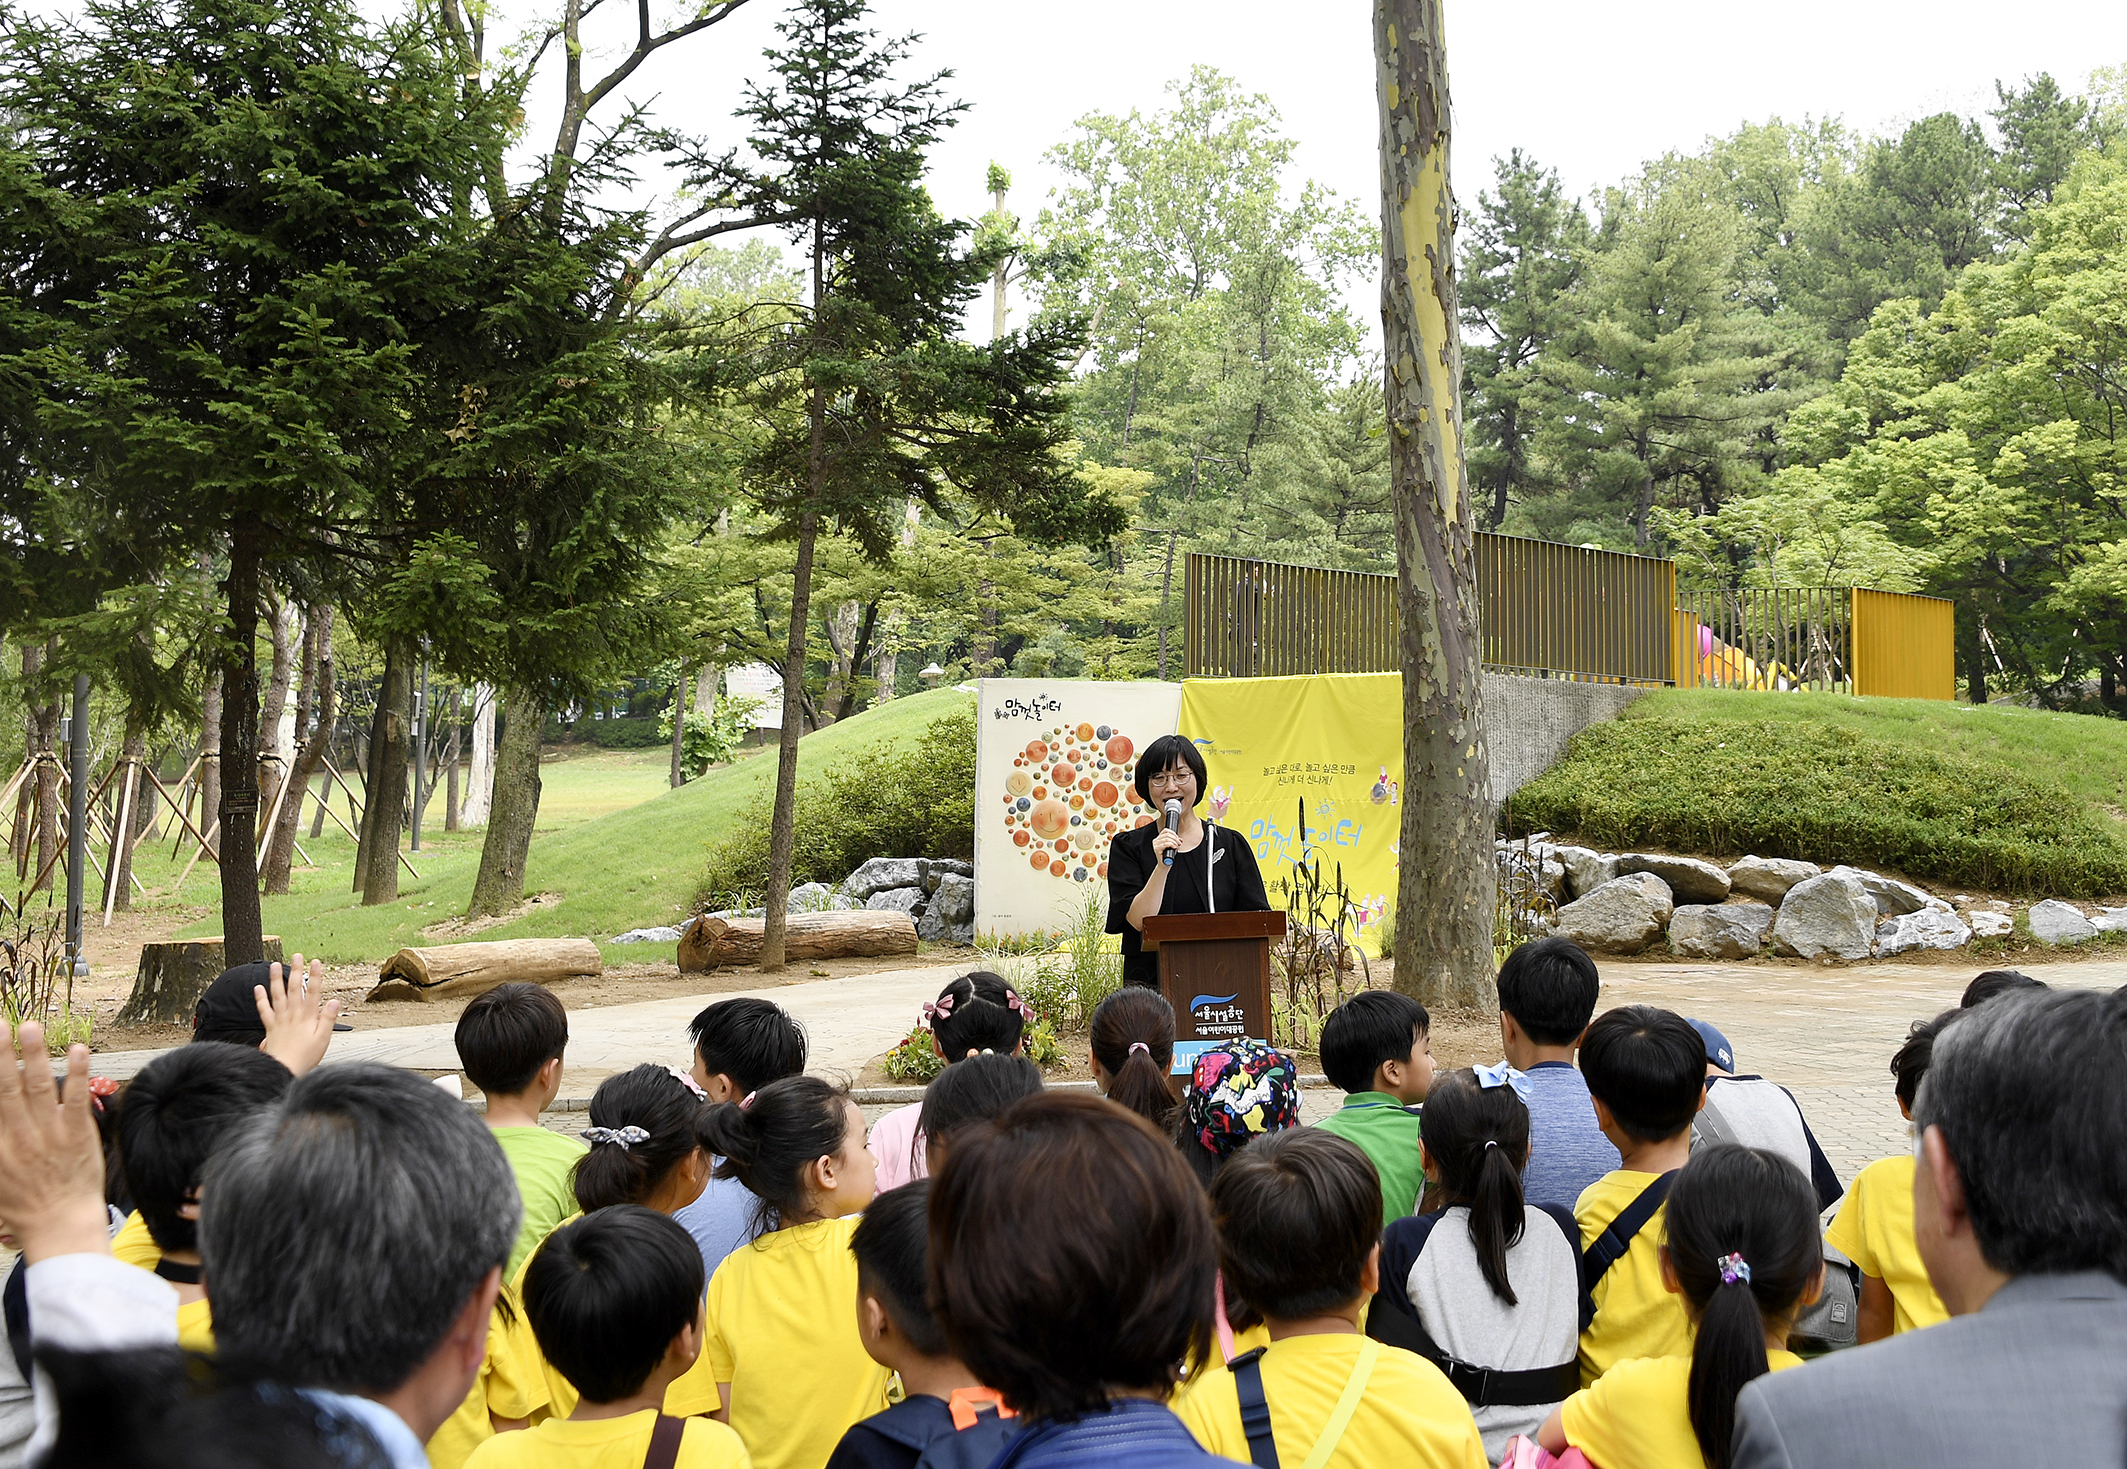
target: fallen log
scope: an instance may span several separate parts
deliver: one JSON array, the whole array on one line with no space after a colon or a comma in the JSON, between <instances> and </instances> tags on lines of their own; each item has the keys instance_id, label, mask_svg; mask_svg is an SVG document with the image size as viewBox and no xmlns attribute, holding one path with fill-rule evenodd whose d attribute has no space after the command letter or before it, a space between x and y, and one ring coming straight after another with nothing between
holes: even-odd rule
<instances>
[{"instance_id":1,"label":"fallen log","mask_svg":"<svg viewBox=\"0 0 2127 1469\"><path fill-rule=\"evenodd\" d=\"M602 961L595 943L582 937L474 942L426 948L402 948L381 966L380 981L364 998L372 1000L427 1000L469 998L512 981L545 985L577 977L595 977L602 973Z\"/></svg>"},{"instance_id":2,"label":"fallen log","mask_svg":"<svg viewBox=\"0 0 2127 1469\"><path fill-rule=\"evenodd\" d=\"M120 1024L189 1023L202 991L227 968L223 936L144 944L132 992L115 1019ZM264 959L270 963L284 960L280 937L268 935L262 938Z\"/></svg>"},{"instance_id":3,"label":"fallen log","mask_svg":"<svg viewBox=\"0 0 2127 1469\"><path fill-rule=\"evenodd\" d=\"M907 913L894 910L852 910L789 914L785 932L786 959L794 961L847 957L916 954L918 945L914 922ZM678 948L678 964L682 973L705 973L715 969L759 962L765 919L758 917L726 918L703 914L684 928Z\"/></svg>"}]
</instances>

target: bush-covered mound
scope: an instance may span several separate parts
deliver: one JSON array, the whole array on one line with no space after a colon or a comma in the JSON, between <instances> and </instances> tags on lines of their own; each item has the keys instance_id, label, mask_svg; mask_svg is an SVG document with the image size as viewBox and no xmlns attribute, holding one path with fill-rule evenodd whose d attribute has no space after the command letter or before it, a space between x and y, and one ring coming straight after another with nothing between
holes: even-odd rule
<instances>
[{"instance_id":1,"label":"bush-covered mound","mask_svg":"<svg viewBox=\"0 0 2127 1469\"><path fill-rule=\"evenodd\" d=\"M2035 772L1812 720L1691 719L1658 715L1593 725L1574 738L1564 759L1514 796L1504 817L1512 834L1545 830L1605 849L1659 848L1713 856L1762 855L1890 869L1945 884L2005 892L2090 897L2127 892L2127 847L2113 818Z\"/></svg>"},{"instance_id":2,"label":"bush-covered mound","mask_svg":"<svg viewBox=\"0 0 2127 1469\"><path fill-rule=\"evenodd\" d=\"M867 748L828 767L817 780L801 782L798 794L792 884L816 881L834 884L871 856L972 858L977 720L972 704L935 719L913 745ZM757 904L766 886L772 811L772 787L733 820L724 839L712 845L697 900L702 908L717 909Z\"/></svg>"}]
</instances>

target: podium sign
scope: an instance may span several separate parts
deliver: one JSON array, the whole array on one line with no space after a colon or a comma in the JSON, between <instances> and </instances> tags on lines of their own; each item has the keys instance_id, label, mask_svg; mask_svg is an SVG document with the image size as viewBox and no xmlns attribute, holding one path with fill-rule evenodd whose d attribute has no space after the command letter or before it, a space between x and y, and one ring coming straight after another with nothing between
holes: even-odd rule
<instances>
[{"instance_id":1,"label":"podium sign","mask_svg":"<svg viewBox=\"0 0 2127 1469\"><path fill-rule=\"evenodd\" d=\"M1268 1042L1271 1036L1270 943L1286 932L1286 914L1273 910L1147 916L1143 928L1145 946L1158 952L1161 990L1177 1015L1173 1075L1186 1078L1201 1052L1244 1037Z\"/></svg>"}]
</instances>

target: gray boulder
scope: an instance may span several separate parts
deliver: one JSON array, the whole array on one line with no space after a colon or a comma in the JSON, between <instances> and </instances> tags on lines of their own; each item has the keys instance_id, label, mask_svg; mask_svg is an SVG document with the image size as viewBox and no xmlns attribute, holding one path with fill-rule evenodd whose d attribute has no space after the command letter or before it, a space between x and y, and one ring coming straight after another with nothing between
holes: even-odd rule
<instances>
[{"instance_id":1,"label":"gray boulder","mask_svg":"<svg viewBox=\"0 0 2127 1469\"><path fill-rule=\"evenodd\" d=\"M920 890L926 864L922 859L874 857L862 864L844 879L840 889L852 898L866 901L877 892L890 889L913 888Z\"/></svg>"},{"instance_id":2,"label":"gray boulder","mask_svg":"<svg viewBox=\"0 0 2127 1469\"><path fill-rule=\"evenodd\" d=\"M1618 859L1615 855L1599 853L1591 849L1577 846L1562 846L1554 849L1554 854L1564 867L1568 894L1575 898L1584 896L1619 875Z\"/></svg>"},{"instance_id":3,"label":"gray boulder","mask_svg":"<svg viewBox=\"0 0 2127 1469\"><path fill-rule=\"evenodd\" d=\"M1876 904L1881 917L1894 917L1930 908L1948 910L1948 904L1907 883L1865 870L1842 866L1831 868L1834 873L1850 873L1861 881L1865 890Z\"/></svg>"},{"instance_id":4,"label":"gray boulder","mask_svg":"<svg viewBox=\"0 0 2127 1469\"><path fill-rule=\"evenodd\" d=\"M2091 919L2093 927L2100 932L2119 931L2127 930L2127 908L2101 908L2098 914Z\"/></svg>"},{"instance_id":5,"label":"gray boulder","mask_svg":"<svg viewBox=\"0 0 2127 1469\"><path fill-rule=\"evenodd\" d=\"M1526 852L1517 845L1498 850L1497 859L1503 881L1511 873L1528 886L1540 891L1555 902L1565 896L1566 870L1562 862L1548 853L1557 849L1532 849Z\"/></svg>"},{"instance_id":6,"label":"gray boulder","mask_svg":"<svg viewBox=\"0 0 2127 1469\"><path fill-rule=\"evenodd\" d=\"M972 943L974 919L974 884L972 879L956 873L943 873L938 887L917 923L918 937L928 942L964 945Z\"/></svg>"},{"instance_id":7,"label":"gray boulder","mask_svg":"<svg viewBox=\"0 0 2127 1469\"><path fill-rule=\"evenodd\" d=\"M2000 937L2008 935L2013 929L2013 918L2007 913L1984 909L1976 909L1969 912L1968 917L1972 932L1979 937Z\"/></svg>"},{"instance_id":8,"label":"gray boulder","mask_svg":"<svg viewBox=\"0 0 2127 1469\"><path fill-rule=\"evenodd\" d=\"M655 926L631 930L616 936L610 941L617 944L626 944L650 942L678 942L682 935L682 928L674 926Z\"/></svg>"},{"instance_id":9,"label":"gray boulder","mask_svg":"<svg viewBox=\"0 0 2127 1469\"><path fill-rule=\"evenodd\" d=\"M2026 922L2033 936L2049 946L2080 943L2094 937L2099 931L2078 908L2061 900L2049 899L2035 904L2027 911Z\"/></svg>"},{"instance_id":10,"label":"gray boulder","mask_svg":"<svg viewBox=\"0 0 2127 1469\"><path fill-rule=\"evenodd\" d=\"M1852 962L1871 956L1878 914L1875 904L1856 875L1828 873L1796 883L1783 899L1773 928L1776 953L1812 959L1834 957Z\"/></svg>"},{"instance_id":11,"label":"gray boulder","mask_svg":"<svg viewBox=\"0 0 2127 1469\"><path fill-rule=\"evenodd\" d=\"M872 893L863 904L867 909L904 912L919 918L925 910L926 895L920 887L909 886L885 889Z\"/></svg>"},{"instance_id":12,"label":"gray boulder","mask_svg":"<svg viewBox=\"0 0 2127 1469\"><path fill-rule=\"evenodd\" d=\"M1775 909L1763 903L1748 901L1709 905L1682 905L1675 908L1668 925L1668 941L1671 952L1684 957L1712 959L1738 959L1759 955L1775 919Z\"/></svg>"},{"instance_id":13,"label":"gray boulder","mask_svg":"<svg viewBox=\"0 0 2127 1469\"><path fill-rule=\"evenodd\" d=\"M1620 875L1642 872L1653 873L1667 884L1677 901L1690 904L1718 904L1725 900L1730 890L1730 879L1726 871L1711 863L1695 858L1652 854L1635 853L1622 855L1617 861Z\"/></svg>"},{"instance_id":14,"label":"gray boulder","mask_svg":"<svg viewBox=\"0 0 2127 1469\"><path fill-rule=\"evenodd\" d=\"M1955 950L1970 942L1973 930L1951 910L1926 907L1885 919L1877 929L1877 953L1883 957L1918 949Z\"/></svg>"},{"instance_id":15,"label":"gray boulder","mask_svg":"<svg viewBox=\"0 0 2127 1469\"><path fill-rule=\"evenodd\" d=\"M826 911L834 907L835 890L823 883L809 882L790 889L785 910L791 913Z\"/></svg>"},{"instance_id":16,"label":"gray boulder","mask_svg":"<svg viewBox=\"0 0 2127 1469\"><path fill-rule=\"evenodd\" d=\"M1777 905L1784 899L1788 891L1799 882L1822 875L1823 869L1816 864L1792 859L1770 858L1748 855L1727 868L1732 890Z\"/></svg>"},{"instance_id":17,"label":"gray boulder","mask_svg":"<svg viewBox=\"0 0 2127 1469\"><path fill-rule=\"evenodd\" d=\"M1658 875L1644 872L1612 879L1558 910L1553 931L1594 952L1637 954L1662 933L1674 908L1672 891Z\"/></svg>"}]
</instances>

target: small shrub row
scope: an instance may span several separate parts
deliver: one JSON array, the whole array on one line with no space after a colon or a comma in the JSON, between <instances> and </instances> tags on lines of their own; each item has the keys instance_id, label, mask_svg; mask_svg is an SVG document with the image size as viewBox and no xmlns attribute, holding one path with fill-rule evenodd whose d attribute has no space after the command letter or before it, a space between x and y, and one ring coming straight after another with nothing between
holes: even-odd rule
<instances>
[{"instance_id":1,"label":"small shrub row","mask_svg":"<svg viewBox=\"0 0 2127 1469\"><path fill-rule=\"evenodd\" d=\"M2127 844L2106 817L2066 791L2004 764L1928 750L1813 721L1697 721L1639 718L1592 726L1575 737L1565 758L1514 796L1505 815L1510 834L1547 830L1611 850L1650 846L1726 857L1746 853L1892 869L1949 885L2067 897L2091 897L2127 892Z\"/></svg>"},{"instance_id":2,"label":"small shrub row","mask_svg":"<svg viewBox=\"0 0 2127 1469\"><path fill-rule=\"evenodd\" d=\"M973 707L957 709L933 721L913 745L869 749L828 768L817 779L801 783L798 794L792 883L837 882L865 860L877 856L973 857L976 722ZM712 845L697 900L705 910L746 905L732 900L766 889L773 793L766 792L733 820L726 836Z\"/></svg>"}]
</instances>

